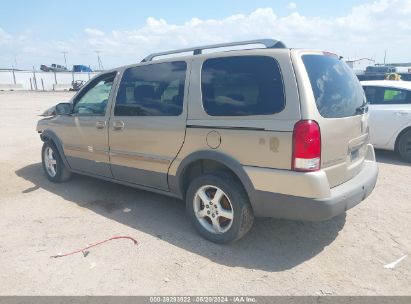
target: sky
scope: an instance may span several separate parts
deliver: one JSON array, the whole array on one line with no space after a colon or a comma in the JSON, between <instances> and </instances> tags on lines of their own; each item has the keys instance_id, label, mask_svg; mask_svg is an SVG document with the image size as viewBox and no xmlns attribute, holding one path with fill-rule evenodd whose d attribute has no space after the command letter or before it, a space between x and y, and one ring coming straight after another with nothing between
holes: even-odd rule
<instances>
[{"instance_id":1,"label":"sky","mask_svg":"<svg viewBox=\"0 0 411 304\"><path fill-rule=\"evenodd\" d=\"M283 41L288 47L318 49L334 52L348 59L370 58L382 63L386 50L388 62L411 62L411 0L337 1L227 0L179 1L95 0L82 1L78 0L12 0L0 0L0 68L16 67L22 69L38 68L40 64L64 64L64 52L66 53L67 65L82 64L95 68L98 64L96 50L100 54L104 67L109 68L138 62L149 53L200 45L263 38L273 38Z\"/></svg>"}]
</instances>

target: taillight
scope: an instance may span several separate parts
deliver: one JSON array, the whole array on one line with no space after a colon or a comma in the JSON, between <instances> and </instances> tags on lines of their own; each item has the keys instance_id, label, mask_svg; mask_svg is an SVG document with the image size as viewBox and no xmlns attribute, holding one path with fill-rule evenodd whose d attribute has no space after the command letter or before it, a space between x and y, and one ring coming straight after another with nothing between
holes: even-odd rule
<instances>
[{"instance_id":1,"label":"taillight","mask_svg":"<svg viewBox=\"0 0 411 304\"><path fill-rule=\"evenodd\" d=\"M321 153L321 134L319 126L317 122L312 120L300 120L295 124L293 132L293 145L292 166L292 170L299 171L315 171L320 169Z\"/></svg>"}]
</instances>

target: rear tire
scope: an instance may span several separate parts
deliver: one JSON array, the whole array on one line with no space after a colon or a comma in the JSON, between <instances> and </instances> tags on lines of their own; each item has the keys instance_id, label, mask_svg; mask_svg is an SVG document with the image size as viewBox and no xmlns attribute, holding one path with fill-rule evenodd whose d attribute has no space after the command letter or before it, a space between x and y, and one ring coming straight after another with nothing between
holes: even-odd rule
<instances>
[{"instance_id":1,"label":"rear tire","mask_svg":"<svg viewBox=\"0 0 411 304\"><path fill-rule=\"evenodd\" d=\"M194 226L200 235L213 242L221 244L232 242L238 240L248 232L252 226L254 217L248 197L242 185L231 175L224 172L218 172L207 174L197 177L190 185L187 191L186 198L186 210Z\"/></svg>"},{"instance_id":2,"label":"rear tire","mask_svg":"<svg viewBox=\"0 0 411 304\"><path fill-rule=\"evenodd\" d=\"M56 183L63 182L69 180L71 176L71 172L67 169L59 153L57 148L53 142L49 140L49 141L44 142L42 149L42 165L47 178L51 181Z\"/></svg>"},{"instance_id":3,"label":"rear tire","mask_svg":"<svg viewBox=\"0 0 411 304\"><path fill-rule=\"evenodd\" d=\"M409 130L408 130L404 133L401 136L398 141L398 152L402 159L408 162L411 162L411 129Z\"/></svg>"}]
</instances>

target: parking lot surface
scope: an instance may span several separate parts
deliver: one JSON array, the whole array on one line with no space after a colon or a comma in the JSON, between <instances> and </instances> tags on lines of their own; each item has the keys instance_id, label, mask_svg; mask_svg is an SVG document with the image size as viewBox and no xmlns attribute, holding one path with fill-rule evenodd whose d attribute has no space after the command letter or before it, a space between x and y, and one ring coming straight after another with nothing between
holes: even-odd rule
<instances>
[{"instance_id":1,"label":"parking lot surface","mask_svg":"<svg viewBox=\"0 0 411 304\"><path fill-rule=\"evenodd\" d=\"M34 128L43 111L56 103L68 100L74 93L64 92L0 92L0 295L239 295L411 295L411 165L400 161L394 153L377 151L380 173L376 189L365 201L345 214L325 222L299 222L271 219L257 219L250 233L236 243L223 246L211 243L198 236L185 215L184 204L179 200L87 177L76 175L68 182L60 184L49 183L42 170L40 152L42 143ZM86 257L80 254L54 259L49 256L75 250L116 235L128 235L139 240L136 247L130 240L114 240L91 249ZM408 255L392 269L383 267L404 256Z\"/></svg>"}]
</instances>

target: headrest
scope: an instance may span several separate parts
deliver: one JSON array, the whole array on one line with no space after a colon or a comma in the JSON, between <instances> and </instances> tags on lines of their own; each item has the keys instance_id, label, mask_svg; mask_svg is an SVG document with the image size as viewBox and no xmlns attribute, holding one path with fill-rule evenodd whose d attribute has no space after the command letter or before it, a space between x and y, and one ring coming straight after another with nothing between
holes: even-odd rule
<instances>
[{"instance_id":1,"label":"headrest","mask_svg":"<svg viewBox=\"0 0 411 304\"><path fill-rule=\"evenodd\" d=\"M155 98L155 94L154 87L150 85L139 85L141 86L137 86L134 90L134 96L135 100L138 100L151 99Z\"/></svg>"}]
</instances>

